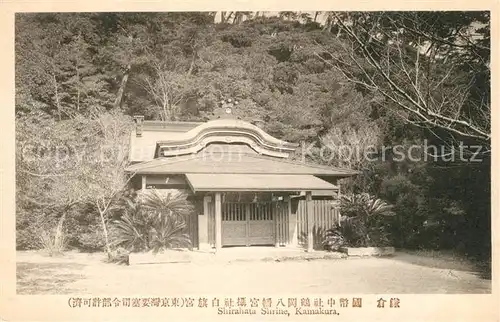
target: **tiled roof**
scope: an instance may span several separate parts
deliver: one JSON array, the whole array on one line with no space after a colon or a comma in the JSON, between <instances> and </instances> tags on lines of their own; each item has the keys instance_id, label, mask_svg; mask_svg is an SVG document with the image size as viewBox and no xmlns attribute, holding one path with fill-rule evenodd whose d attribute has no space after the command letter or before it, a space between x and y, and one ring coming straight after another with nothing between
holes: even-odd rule
<instances>
[{"instance_id":1,"label":"tiled roof","mask_svg":"<svg viewBox=\"0 0 500 322\"><path fill-rule=\"evenodd\" d=\"M291 191L312 190L331 191L337 189L335 185L311 175L292 175L252 174L195 174L191 173L186 175L189 183L194 192L203 191Z\"/></svg>"},{"instance_id":2,"label":"tiled roof","mask_svg":"<svg viewBox=\"0 0 500 322\"><path fill-rule=\"evenodd\" d=\"M205 154L202 152L194 155L165 158L160 158L149 161L131 165L127 169L127 171L139 174L182 173L209 173L232 174L304 174L341 177L347 177L358 174L356 171L349 170L316 165L264 156L256 154L244 153L237 154L215 153Z\"/></svg>"}]
</instances>

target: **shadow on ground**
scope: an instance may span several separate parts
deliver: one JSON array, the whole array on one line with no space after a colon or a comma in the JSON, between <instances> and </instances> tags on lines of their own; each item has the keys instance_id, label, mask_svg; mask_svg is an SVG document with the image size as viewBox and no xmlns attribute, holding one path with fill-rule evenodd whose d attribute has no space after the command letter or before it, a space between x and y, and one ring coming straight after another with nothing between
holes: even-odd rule
<instances>
[{"instance_id":1,"label":"shadow on ground","mask_svg":"<svg viewBox=\"0 0 500 322\"><path fill-rule=\"evenodd\" d=\"M491 280L492 275L491 272L491 263L484 261L472 261L460 256L440 253L439 255L424 255L420 253L404 252L405 251L397 252L394 256L386 257L388 258L406 263L430 268L454 270L456 271L470 273L482 279Z\"/></svg>"},{"instance_id":2,"label":"shadow on ground","mask_svg":"<svg viewBox=\"0 0 500 322\"><path fill-rule=\"evenodd\" d=\"M77 274L87 265L72 263L40 263L18 262L17 265L16 275L17 279L17 294L23 294L27 295L34 294L67 294L76 291L76 290L69 287L69 284L78 280L86 278L84 274Z\"/></svg>"}]
</instances>

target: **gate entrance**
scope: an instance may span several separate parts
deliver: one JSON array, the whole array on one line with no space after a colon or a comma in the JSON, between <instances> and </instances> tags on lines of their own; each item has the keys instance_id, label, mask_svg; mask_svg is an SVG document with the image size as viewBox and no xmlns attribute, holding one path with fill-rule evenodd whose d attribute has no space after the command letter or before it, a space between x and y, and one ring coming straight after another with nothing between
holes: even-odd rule
<instances>
[{"instance_id":1,"label":"gate entrance","mask_svg":"<svg viewBox=\"0 0 500 322\"><path fill-rule=\"evenodd\" d=\"M251 203L227 202L222 204L222 246L241 246L264 245L274 245L276 239L275 236L274 203L270 202L262 203Z\"/></svg>"}]
</instances>

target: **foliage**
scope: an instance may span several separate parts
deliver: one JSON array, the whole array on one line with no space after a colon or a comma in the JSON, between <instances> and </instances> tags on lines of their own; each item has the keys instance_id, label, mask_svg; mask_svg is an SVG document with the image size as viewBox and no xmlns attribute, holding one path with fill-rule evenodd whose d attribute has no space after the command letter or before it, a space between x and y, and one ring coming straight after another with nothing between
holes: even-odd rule
<instances>
[{"instance_id":1,"label":"foliage","mask_svg":"<svg viewBox=\"0 0 500 322\"><path fill-rule=\"evenodd\" d=\"M101 251L105 249L105 240L102 232L102 228L98 221L94 219L94 223L86 227L81 223L77 226L78 230L71 233L70 245L79 250L86 252L92 252Z\"/></svg>"},{"instance_id":2,"label":"foliage","mask_svg":"<svg viewBox=\"0 0 500 322\"><path fill-rule=\"evenodd\" d=\"M366 193L357 194L343 195L341 205L341 212L343 216L341 223L341 231L343 236L348 244L353 247L385 246L389 241L387 237L386 227L380 220L380 216L391 216L395 214L392 212L393 206L388 204L384 201Z\"/></svg>"},{"instance_id":3,"label":"foliage","mask_svg":"<svg viewBox=\"0 0 500 322\"><path fill-rule=\"evenodd\" d=\"M324 238L323 243L324 248L329 251L339 251L341 247L345 246L347 243L343 233L339 226L335 227L334 227L327 230L326 231Z\"/></svg>"},{"instance_id":4,"label":"foliage","mask_svg":"<svg viewBox=\"0 0 500 322\"><path fill-rule=\"evenodd\" d=\"M88 249L85 244L90 241L94 250L101 242L92 237L96 232L85 228L77 229L89 225L95 228L95 222L81 212L91 212L96 217L100 218L100 224L105 240L107 233L105 227L107 210L127 181L123 172L127 154L127 139L131 124L129 118L116 113L101 114L97 119L87 119L81 116L68 120L56 122L45 115L33 112L18 118L16 138L18 148L16 152L16 188L18 193L17 204L19 225L36 226L36 221L32 223L26 220L32 213L40 214L41 221L60 217L68 213L67 220L74 224L79 221L78 227L72 226L68 238L69 244L84 249ZM30 245L20 247L34 247L33 242L26 242ZM76 231L82 235L76 236ZM86 237L91 239L85 241Z\"/></svg>"},{"instance_id":5,"label":"foliage","mask_svg":"<svg viewBox=\"0 0 500 322\"><path fill-rule=\"evenodd\" d=\"M158 219L165 215L170 216L184 218L192 214L194 208L192 204L186 200L186 195L179 191L165 192L160 190L152 189L139 196L141 202L145 210L149 212Z\"/></svg>"},{"instance_id":6,"label":"foliage","mask_svg":"<svg viewBox=\"0 0 500 322\"><path fill-rule=\"evenodd\" d=\"M186 199L186 196L179 192L175 194L171 193L163 194L157 190L147 191L147 192L136 200L132 200L128 198L124 199L122 205L123 212L120 218L112 222L112 227L116 233L116 237L112 244L115 246L120 246L131 252L138 252L151 250L155 253L174 248L190 247L191 243L189 235L185 233L186 223L186 216L192 215L193 207Z\"/></svg>"},{"instance_id":7,"label":"foliage","mask_svg":"<svg viewBox=\"0 0 500 322\"><path fill-rule=\"evenodd\" d=\"M314 225L313 228L313 242L314 240L313 249L316 250L321 250L325 249L325 245L323 243L325 239L326 231L325 229L319 226ZM298 237L299 242L303 245L307 245L308 238L308 234L307 231L303 231Z\"/></svg>"},{"instance_id":8,"label":"foliage","mask_svg":"<svg viewBox=\"0 0 500 322\"><path fill-rule=\"evenodd\" d=\"M151 248L155 254L163 250L169 249L187 247L185 246L191 247L191 241L189 235L183 232L186 227L186 222L177 216L167 215L156 221L152 228L151 235Z\"/></svg>"},{"instance_id":9,"label":"foliage","mask_svg":"<svg viewBox=\"0 0 500 322\"><path fill-rule=\"evenodd\" d=\"M63 215L59 220L55 228L51 229L43 229L43 228L38 231L37 237L39 241L39 245L41 249L51 256L61 255L67 247L67 240L63 225L65 216Z\"/></svg>"},{"instance_id":10,"label":"foliage","mask_svg":"<svg viewBox=\"0 0 500 322\"><path fill-rule=\"evenodd\" d=\"M64 235L59 231L51 232L53 231L42 230L37 237L39 241L39 246L41 250L42 250L51 256L62 255L66 247L66 243Z\"/></svg>"},{"instance_id":11,"label":"foliage","mask_svg":"<svg viewBox=\"0 0 500 322\"><path fill-rule=\"evenodd\" d=\"M447 132L442 138L452 137L473 139L482 144L488 145L491 137L490 131L489 66L490 54L489 11L465 14L461 12L359 12L345 13L343 17L336 13L331 13L346 43L341 47L345 51L344 55L326 51L324 46L316 55L343 73L348 80L383 95L410 123ZM477 88L478 82L485 87Z\"/></svg>"},{"instance_id":12,"label":"foliage","mask_svg":"<svg viewBox=\"0 0 500 322\"><path fill-rule=\"evenodd\" d=\"M111 252L107 259L108 262L118 264L128 265L129 263L129 254L130 252L125 249L121 247L117 248Z\"/></svg>"}]
</instances>

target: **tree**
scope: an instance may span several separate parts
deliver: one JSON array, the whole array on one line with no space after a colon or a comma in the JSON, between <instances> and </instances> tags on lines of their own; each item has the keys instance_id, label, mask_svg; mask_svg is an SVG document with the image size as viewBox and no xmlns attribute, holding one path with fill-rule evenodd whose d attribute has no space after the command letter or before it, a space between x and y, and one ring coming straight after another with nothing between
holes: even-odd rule
<instances>
[{"instance_id":1,"label":"tree","mask_svg":"<svg viewBox=\"0 0 500 322\"><path fill-rule=\"evenodd\" d=\"M82 207L89 204L96 208L101 222L108 252L109 246L106 223L109 210L127 184L129 177L125 175L124 168L127 158L127 148L128 138L131 128L131 120L118 114L105 114L92 121L81 117L60 122L56 122L48 117L29 115L18 120L17 137L17 166L16 177L18 210L28 212L40 209L42 213L54 214L55 218L61 222L67 219L72 207Z\"/></svg>"},{"instance_id":2,"label":"tree","mask_svg":"<svg viewBox=\"0 0 500 322\"><path fill-rule=\"evenodd\" d=\"M489 146L491 137L490 128L490 106L488 85L479 93L477 83L479 79L485 79L484 73L489 74L489 30L488 13L471 13L399 12L395 13L377 12L353 13L345 17L333 12L333 17L347 44L340 43L345 55L341 55L321 46L316 53L317 57L343 73L344 77L354 83L384 96L391 105L398 109L407 122L431 130L441 129L448 133L448 137L468 138ZM470 35L473 30L480 33L477 38ZM454 22L446 24L446 20Z\"/></svg>"},{"instance_id":3,"label":"tree","mask_svg":"<svg viewBox=\"0 0 500 322\"><path fill-rule=\"evenodd\" d=\"M112 100L112 96L108 91L107 75L102 75L93 60L93 53L98 44L96 30L91 14L71 14L61 15L49 13L42 14L31 14L21 15L16 21L16 62L19 67L16 77L16 111L21 112L29 112L34 106L31 102L36 101L36 106L51 114L55 114L59 120L73 118L77 115L90 115L106 109Z\"/></svg>"},{"instance_id":4,"label":"tree","mask_svg":"<svg viewBox=\"0 0 500 322\"><path fill-rule=\"evenodd\" d=\"M162 62L152 62L153 76L146 75L142 76L138 82L150 96L156 105L162 120L167 121L175 120L180 113L179 105L188 99L194 97L195 81L191 75L192 68L186 71L177 71L167 69Z\"/></svg>"},{"instance_id":5,"label":"tree","mask_svg":"<svg viewBox=\"0 0 500 322\"><path fill-rule=\"evenodd\" d=\"M131 123L129 119L124 117L109 115L102 115L95 123L100 135L92 150L81 164L79 168L78 178L74 179L73 184L77 186L76 190L81 194L86 202L96 207L101 223L105 240L105 247L109 256L111 253L109 235L107 226L108 216L112 209L113 204L119 199L120 193L126 190L129 181L133 175L124 172L125 167L128 162L127 157L127 150L128 135L131 129Z\"/></svg>"}]
</instances>

